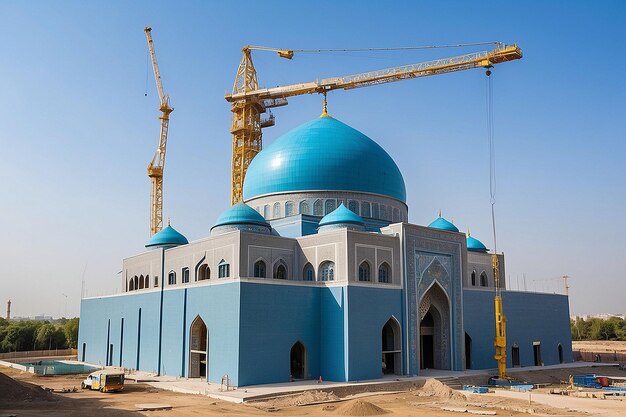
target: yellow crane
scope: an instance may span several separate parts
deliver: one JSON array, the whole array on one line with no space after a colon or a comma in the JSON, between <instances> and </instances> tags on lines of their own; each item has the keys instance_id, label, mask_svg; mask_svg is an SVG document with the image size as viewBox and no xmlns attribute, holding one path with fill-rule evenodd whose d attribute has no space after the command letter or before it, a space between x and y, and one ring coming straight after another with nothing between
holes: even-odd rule
<instances>
[{"instance_id":1,"label":"yellow crane","mask_svg":"<svg viewBox=\"0 0 626 417\"><path fill-rule=\"evenodd\" d=\"M322 80L268 88L259 88L256 71L251 56L251 51L256 50L276 52L279 57L291 59L296 52L322 52L326 50L291 50L249 45L242 48L243 56L238 68L232 93L225 95L225 99L232 104L231 110L233 114L231 128L232 137L231 205L243 200L242 192L245 175L250 162L262 148L262 128L273 126L276 121L270 111L269 117L261 118L262 114L270 108L288 105L287 98L300 95L318 93L324 94L330 91L340 89L346 90L427 76L483 67L489 68L496 64L522 58L522 50L516 45L506 45L498 42L493 50L474 53L363 73L338 77L331 77ZM372 48L371 50L414 49L412 48Z\"/></svg>"},{"instance_id":2,"label":"yellow crane","mask_svg":"<svg viewBox=\"0 0 626 417\"><path fill-rule=\"evenodd\" d=\"M340 89L346 90L433 75L442 74L476 68L486 68L488 77L491 73L490 68L494 65L522 58L522 51L516 44L508 45L497 41L495 49L485 51L362 73L270 88L259 88L256 70L251 57L251 50L276 52L280 58L292 59L296 52L353 51L355 50L303 50L283 49L249 45L242 48L243 56L238 68L232 93L225 95L225 99L232 104L231 110L233 114L231 127L232 139L231 203L235 204L243 200L243 184L248 166L252 160L262 149L262 128L273 126L276 122L270 111L269 117L260 118L270 108L288 105L287 98L305 94L325 94L330 91ZM492 264L497 292L494 300L496 336L494 342L496 359L498 366L500 380L510 380L506 375L506 319L503 312L499 268L497 254L493 253ZM379 48L359 49L358 51L372 50L423 49L422 48Z\"/></svg>"},{"instance_id":3,"label":"yellow crane","mask_svg":"<svg viewBox=\"0 0 626 417\"><path fill-rule=\"evenodd\" d=\"M147 39L149 52L151 59L153 71L160 102L159 110L161 111L160 122L160 131L159 144L154 156L148 165L147 172L151 182L151 203L150 232L151 236L155 234L161 230L163 225L163 175L166 152L166 148L170 113L174 110L170 105L168 96L164 92L151 34L151 28L147 26L144 29Z\"/></svg>"}]
</instances>

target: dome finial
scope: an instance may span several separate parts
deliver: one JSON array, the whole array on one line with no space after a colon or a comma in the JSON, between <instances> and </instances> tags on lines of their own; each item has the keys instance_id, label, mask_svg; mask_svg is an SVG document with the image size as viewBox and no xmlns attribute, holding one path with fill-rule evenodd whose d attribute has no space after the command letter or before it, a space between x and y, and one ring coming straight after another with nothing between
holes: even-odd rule
<instances>
[{"instance_id":1,"label":"dome finial","mask_svg":"<svg viewBox=\"0 0 626 417\"><path fill-rule=\"evenodd\" d=\"M442 212L441 207L439 210L438 217L441 218L442 216Z\"/></svg>"},{"instance_id":2,"label":"dome finial","mask_svg":"<svg viewBox=\"0 0 626 417\"><path fill-rule=\"evenodd\" d=\"M468 237L472 236L471 235L469 228L468 229L466 233L466 236Z\"/></svg>"},{"instance_id":3,"label":"dome finial","mask_svg":"<svg viewBox=\"0 0 626 417\"><path fill-rule=\"evenodd\" d=\"M327 111L327 94L325 91L323 94L323 111L320 117L330 117Z\"/></svg>"},{"instance_id":4,"label":"dome finial","mask_svg":"<svg viewBox=\"0 0 626 417\"><path fill-rule=\"evenodd\" d=\"M170 217L168 217L168 226L171 226Z\"/></svg>"}]
</instances>

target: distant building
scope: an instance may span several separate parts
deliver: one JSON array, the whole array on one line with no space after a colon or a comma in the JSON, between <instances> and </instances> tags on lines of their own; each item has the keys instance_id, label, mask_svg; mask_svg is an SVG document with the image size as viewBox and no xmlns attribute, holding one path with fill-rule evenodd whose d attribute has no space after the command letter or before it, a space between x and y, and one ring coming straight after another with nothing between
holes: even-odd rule
<instances>
[{"instance_id":1,"label":"distant building","mask_svg":"<svg viewBox=\"0 0 626 417\"><path fill-rule=\"evenodd\" d=\"M626 320L626 314L615 314L605 313L603 314L591 314L577 315L573 315L569 318L572 320L575 320L579 318L585 320L585 321L591 319L601 319L606 320L610 318L618 318L624 320Z\"/></svg>"},{"instance_id":2,"label":"distant building","mask_svg":"<svg viewBox=\"0 0 626 417\"><path fill-rule=\"evenodd\" d=\"M418 375L425 369L460 370L494 368L494 278L490 254L483 243L440 216L427 226L408 223L405 182L393 159L376 142L334 118L322 117L294 129L270 144L250 162L243 191L244 201L226 210L212 227L210 236L191 243L169 225L150 239L147 252L124 259L121 277L122 294L82 299L79 339L79 359L93 363L120 366L187 378L205 378L217 384L227 374L235 386L313 379L348 381L379 378L385 374ZM509 366L545 365L572 361L568 296L506 290L504 254L499 254L504 310L508 320L507 349ZM191 189L188 203L193 204Z\"/></svg>"}]
</instances>

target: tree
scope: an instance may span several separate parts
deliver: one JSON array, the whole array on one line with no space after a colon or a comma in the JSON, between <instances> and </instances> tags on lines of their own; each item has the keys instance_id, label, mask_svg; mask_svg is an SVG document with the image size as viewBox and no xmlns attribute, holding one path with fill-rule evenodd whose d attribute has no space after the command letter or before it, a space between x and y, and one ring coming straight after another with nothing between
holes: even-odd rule
<instances>
[{"instance_id":1,"label":"tree","mask_svg":"<svg viewBox=\"0 0 626 417\"><path fill-rule=\"evenodd\" d=\"M591 326L591 338L594 340L608 340L616 337L615 330L613 323L607 320L594 319Z\"/></svg>"},{"instance_id":2,"label":"tree","mask_svg":"<svg viewBox=\"0 0 626 417\"><path fill-rule=\"evenodd\" d=\"M62 329L57 327L54 325L49 323L45 323L38 328L36 335L36 344L39 349L50 349L65 348L66 344L65 335Z\"/></svg>"},{"instance_id":3,"label":"tree","mask_svg":"<svg viewBox=\"0 0 626 417\"><path fill-rule=\"evenodd\" d=\"M76 348L78 343L79 318L74 318L67 320L63 327L64 334L66 339L67 346L71 348Z\"/></svg>"}]
</instances>

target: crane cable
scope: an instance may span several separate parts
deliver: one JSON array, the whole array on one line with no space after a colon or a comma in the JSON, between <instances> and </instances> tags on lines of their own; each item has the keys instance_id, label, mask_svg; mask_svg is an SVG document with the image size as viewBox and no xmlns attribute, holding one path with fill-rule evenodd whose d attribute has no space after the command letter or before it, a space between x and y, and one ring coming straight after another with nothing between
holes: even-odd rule
<instances>
[{"instance_id":1,"label":"crane cable","mask_svg":"<svg viewBox=\"0 0 626 417\"><path fill-rule=\"evenodd\" d=\"M492 72L488 66L486 73L487 77L486 84L486 101L487 123L487 135L489 154L489 175L491 214L494 248L494 253L497 253L497 248L496 225L495 215L496 175L495 143L494 132L493 109L493 90L491 74Z\"/></svg>"}]
</instances>

